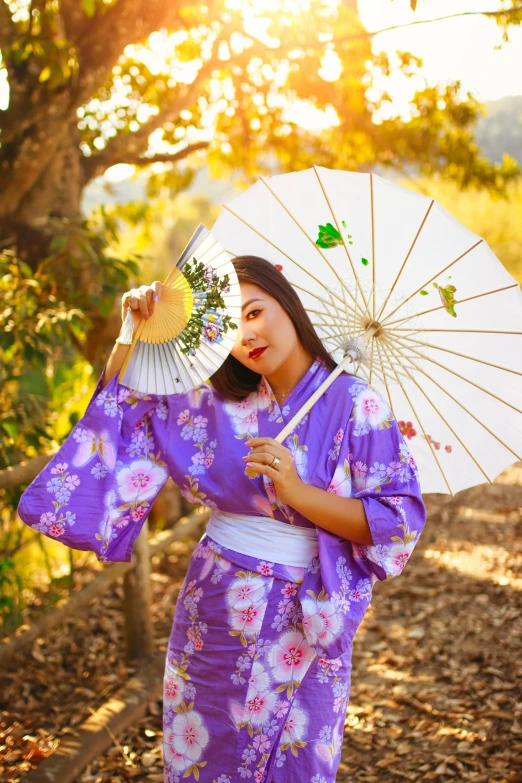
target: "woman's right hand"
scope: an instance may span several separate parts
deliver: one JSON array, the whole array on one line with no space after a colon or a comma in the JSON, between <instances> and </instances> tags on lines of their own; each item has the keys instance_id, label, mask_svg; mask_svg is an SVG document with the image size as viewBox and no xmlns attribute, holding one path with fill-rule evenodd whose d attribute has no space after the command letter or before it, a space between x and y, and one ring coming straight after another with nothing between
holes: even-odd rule
<instances>
[{"instance_id":1,"label":"woman's right hand","mask_svg":"<svg viewBox=\"0 0 522 783\"><path fill-rule=\"evenodd\" d=\"M159 281L155 281L150 285L142 285L138 288L132 289L124 293L121 300L122 304L121 310L122 322L124 321L130 306L133 323L133 330L135 330L143 318L147 319L154 314L155 302L160 298L162 291L162 283Z\"/></svg>"}]
</instances>

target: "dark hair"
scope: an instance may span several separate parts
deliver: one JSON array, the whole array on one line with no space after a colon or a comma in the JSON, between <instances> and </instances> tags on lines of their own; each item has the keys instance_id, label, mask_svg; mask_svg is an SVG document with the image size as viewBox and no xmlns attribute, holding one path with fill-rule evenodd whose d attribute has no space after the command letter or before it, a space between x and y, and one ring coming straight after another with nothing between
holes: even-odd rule
<instances>
[{"instance_id":1,"label":"dark hair","mask_svg":"<svg viewBox=\"0 0 522 783\"><path fill-rule=\"evenodd\" d=\"M279 269L265 259L257 256L245 255L232 259L239 282L255 284L270 296L277 300L290 318L295 328L301 345L310 355L323 361L327 368L332 370L338 365L326 350L318 336L302 303L294 289ZM229 353L222 366L209 378L219 397L239 401L258 388L262 376L248 368Z\"/></svg>"}]
</instances>

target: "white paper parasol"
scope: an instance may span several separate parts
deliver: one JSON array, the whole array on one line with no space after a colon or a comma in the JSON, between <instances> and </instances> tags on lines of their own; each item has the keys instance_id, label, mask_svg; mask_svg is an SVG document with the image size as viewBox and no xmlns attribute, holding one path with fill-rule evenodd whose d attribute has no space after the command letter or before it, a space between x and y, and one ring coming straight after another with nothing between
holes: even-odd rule
<instances>
[{"instance_id":1,"label":"white paper parasol","mask_svg":"<svg viewBox=\"0 0 522 783\"><path fill-rule=\"evenodd\" d=\"M316 167L298 172L261 178L245 192L225 204L211 232L230 255L259 255L279 266L300 297L324 345L341 367L368 380L389 403L417 462L424 492L454 492L495 478L504 469L522 457L522 298L520 287L495 256L485 240L468 230L438 203L376 175Z\"/></svg>"}]
</instances>

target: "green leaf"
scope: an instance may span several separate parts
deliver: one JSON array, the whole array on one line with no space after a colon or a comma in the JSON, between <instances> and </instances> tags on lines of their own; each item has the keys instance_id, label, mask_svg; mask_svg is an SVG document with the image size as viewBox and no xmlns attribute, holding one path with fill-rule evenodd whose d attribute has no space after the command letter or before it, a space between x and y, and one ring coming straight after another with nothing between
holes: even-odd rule
<instances>
[{"instance_id":1,"label":"green leaf","mask_svg":"<svg viewBox=\"0 0 522 783\"><path fill-rule=\"evenodd\" d=\"M365 257L361 258L361 261L364 266L366 266L370 263L369 262Z\"/></svg>"},{"instance_id":2,"label":"green leaf","mask_svg":"<svg viewBox=\"0 0 522 783\"><path fill-rule=\"evenodd\" d=\"M429 292L423 289L423 290L420 291L420 294L423 296L425 296L429 294Z\"/></svg>"}]
</instances>

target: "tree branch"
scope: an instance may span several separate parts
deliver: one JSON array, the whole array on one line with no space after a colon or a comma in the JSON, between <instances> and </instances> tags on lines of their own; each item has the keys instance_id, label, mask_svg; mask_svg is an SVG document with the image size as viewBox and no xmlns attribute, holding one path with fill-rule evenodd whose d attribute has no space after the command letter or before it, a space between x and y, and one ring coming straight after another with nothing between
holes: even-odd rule
<instances>
[{"instance_id":1,"label":"tree branch","mask_svg":"<svg viewBox=\"0 0 522 783\"><path fill-rule=\"evenodd\" d=\"M206 149L211 143L207 141L193 142L174 154L158 154L153 156L145 157L140 155L124 154L122 158L117 160L113 160L108 164L99 158L103 156L96 156L93 161L97 165L93 167L90 178L100 175L110 166L122 163L138 166L147 166L156 162L168 163L178 161L201 149ZM87 159L88 162L92 159Z\"/></svg>"},{"instance_id":2,"label":"tree branch","mask_svg":"<svg viewBox=\"0 0 522 783\"><path fill-rule=\"evenodd\" d=\"M419 25L428 24L439 22L460 17L476 16L479 15L493 18L498 17L515 15L522 11L522 3L509 9L485 11L475 11L459 12L440 17L424 20L417 20L410 22L396 25L374 31L368 31L339 39L340 41L351 40L358 38L371 37L387 32Z\"/></svg>"}]
</instances>

